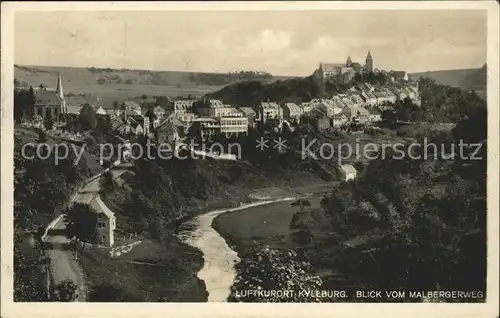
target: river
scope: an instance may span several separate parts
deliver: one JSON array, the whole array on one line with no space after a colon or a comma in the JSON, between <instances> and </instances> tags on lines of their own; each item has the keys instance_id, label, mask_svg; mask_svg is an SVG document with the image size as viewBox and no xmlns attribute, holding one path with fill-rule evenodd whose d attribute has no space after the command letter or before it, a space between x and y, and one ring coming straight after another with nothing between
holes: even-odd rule
<instances>
[{"instance_id":1,"label":"river","mask_svg":"<svg viewBox=\"0 0 500 318\"><path fill-rule=\"evenodd\" d=\"M230 293L230 289L236 276L235 264L239 261L237 253L230 248L226 242L212 226L214 218L223 213L241 210L261 205L269 204L277 202L293 200L295 198L280 198L282 199L269 200L246 204L240 206L235 208L216 210L200 215L185 223L182 228L189 228L182 231L177 235L183 242L198 249L203 253L204 261L204 265L197 275L199 279L205 282L206 288L209 294L208 299L209 302L226 302Z\"/></svg>"}]
</instances>

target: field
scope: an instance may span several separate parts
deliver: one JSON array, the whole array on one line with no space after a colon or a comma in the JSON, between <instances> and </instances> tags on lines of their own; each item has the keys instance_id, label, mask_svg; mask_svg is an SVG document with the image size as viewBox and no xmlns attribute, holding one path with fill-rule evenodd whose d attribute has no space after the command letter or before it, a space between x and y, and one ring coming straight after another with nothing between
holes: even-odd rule
<instances>
[{"instance_id":1,"label":"field","mask_svg":"<svg viewBox=\"0 0 500 318\"><path fill-rule=\"evenodd\" d=\"M254 207L243 210L225 213L220 215L214 219L213 226L228 243L229 245L235 247L236 252L241 252L248 248L254 247L256 243L261 243L268 244L274 247L286 248L294 245L290 240L290 223L294 214L298 211L299 208L292 206L293 201L288 201ZM312 208L319 207L320 200L319 196L309 199Z\"/></svg>"},{"instance_id":2,"label":"field","mask_svg":"<svg viewBox=\"0 0 500 318\"><path fill-rule=\"evenodd\" d=\"M206 94L220 89L228 84L207 85L202 82L210 82L210 76L219 77L219 82L221 74L199 73L168 71L115 70L96 69L73 67L30 66L15 65L14 76L23 86L30 86L37 87L41 84L51 89L55 89L58 74L62 76L64 94L71 99L75 95L85 94L87 98L94 100L99 97L105 108L111 108L114 100L121 101L144 95L151 96L158 95L171 97L192 95L196 97L200 97ZM277 77L270 80L278 79Z\"/></svg>"}]
</instances>

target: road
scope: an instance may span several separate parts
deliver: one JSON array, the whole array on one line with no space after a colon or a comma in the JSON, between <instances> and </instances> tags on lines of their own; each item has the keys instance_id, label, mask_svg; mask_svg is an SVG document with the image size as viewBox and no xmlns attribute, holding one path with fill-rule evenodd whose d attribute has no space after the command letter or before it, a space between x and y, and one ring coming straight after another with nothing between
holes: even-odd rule
<instances>
[{"instance_id":1,"label":"road","mask_svg":"<svg viewBox=\"0 0 500 318\"><path fill-rule=\"evenodd\" d=\"M71 280L78 286L77 293L78 297L76 301L81 302L86 302L86 294L87 287L83 270L75 258L75 253L69 249L70 240L65 236L66 225L62 217L58 217L54 222L53 227L47 231L47 235L44 237L44 241L51 245L52 248L48 252L51 264L51 269L53 280L56 285L66 280ZM99 178L96 178L83 187L72 199L71 202L88 203L96 196L99 195L100 186L99 185ZM114 179L126 171L125 170L112 170Z\"/></svg>"}]
</instances>

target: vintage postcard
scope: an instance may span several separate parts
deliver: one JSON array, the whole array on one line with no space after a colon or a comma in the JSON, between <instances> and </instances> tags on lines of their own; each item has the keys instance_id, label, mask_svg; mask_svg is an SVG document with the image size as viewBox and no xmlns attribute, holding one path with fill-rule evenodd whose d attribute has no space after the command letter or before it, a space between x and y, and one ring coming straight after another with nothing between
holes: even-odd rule
<instances>
[{"instance_id":1,"label":"vintage postcard","mask_svg":"<svg viewBox=\"0 0 500 318\"><path fill-rule=\"evenodd\" d=\"M143 317L498 317L499 29L499 5L494 1L405 1L397 2L114 2L2 3L2 135L2 242L2 317Z\"/></svg>"}]
</instances>

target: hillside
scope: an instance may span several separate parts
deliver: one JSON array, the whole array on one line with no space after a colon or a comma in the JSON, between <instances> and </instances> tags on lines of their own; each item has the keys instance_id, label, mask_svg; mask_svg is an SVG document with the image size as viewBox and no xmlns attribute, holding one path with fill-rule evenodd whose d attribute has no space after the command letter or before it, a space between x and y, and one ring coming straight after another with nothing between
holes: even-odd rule
<instances>
[{"instance_id":1,"label":"hillside","mask_svg":"<svg viewBox=\"0 0 500 318\"><path fill-rule=\"evenodd\" d=\"M169 71L125 70L94 68L72 67L32 66L14 65L14 75L21 85L37 87L41 84L49 88L55 88L58 73L62 76L64 92L69 98L73 95L80 94L99 96L105 107L111 108L114 100L122 101L134 97L144 95L150 96L159 95L171 97L191 95L197 97L218 90L225 86L245 80L254 80L268 83L284 77L275 77L269 74L263 74L248 72L242 72L230 74L216 73L204 73Z\"/></svg>"},{"instance_id":2,"label":"hillside","mask_svg":"<svg viewBox=\"0 0 500 318\"><path fill-rule=\"evenodd\" d=\"M467 90L471 89L474 87L486 87L486 63L482 68L474 69L441 70L439 71L431 71L419 73L415 73L409 74L409 79L417 79L421 77L428 77L435 80L439 84L452 86L461 88Z\"/></svg>"},{"instance_id":3,"label":"hillside","mask_svg":"<svg viewBox=\"0 0 500 318\"><path fill-rule=\"evenodd\" d=\"M254 105L266 100L277 101L284 101L295 102L308 101L313 98L320 96L323 92L322 85L313 75L305 78L292 78L281 80L266 84L258 81L248 81L226 86L220 90L206 95L206 97L220 99L225 103L242 106Z\"/></svg>"}]
</instances>

